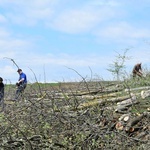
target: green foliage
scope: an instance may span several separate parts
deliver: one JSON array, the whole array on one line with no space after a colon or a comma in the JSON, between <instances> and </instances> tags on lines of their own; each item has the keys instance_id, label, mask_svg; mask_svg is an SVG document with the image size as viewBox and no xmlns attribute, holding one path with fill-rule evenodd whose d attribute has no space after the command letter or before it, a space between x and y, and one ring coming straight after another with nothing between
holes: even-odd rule
<instances>
[{"instance_id":1,"label":"green foliage","mask_svg":"<svg viewBox=\"0 0 150 150\"><path fill-rule=\"evenodd\" d=\"M120 81L120 76L124 74L126 66L125 68L125 61L130 59L130 57L126 56L127 52L129 49L125 49L124 53L122 54L117 53L116 59L114 60L112 64L110 64L108 69L107 70L113 74L111 75L114 75L118 81L119 79Z\"/></svg>"}]
</instances>

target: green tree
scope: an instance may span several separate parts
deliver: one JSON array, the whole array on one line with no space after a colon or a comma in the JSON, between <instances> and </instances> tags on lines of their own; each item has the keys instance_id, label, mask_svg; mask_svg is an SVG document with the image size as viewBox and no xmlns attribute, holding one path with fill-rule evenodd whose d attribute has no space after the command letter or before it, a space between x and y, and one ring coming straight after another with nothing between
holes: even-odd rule
<instances>
[{"instance_id":1,"label":"green tree","mask_svg":"<svg viewBox=\"0 0 150 150\"><path fill-rule=\"evenodd\" d=\"M126 67L125 64L126 60L128 60L131 58L127 56L126 56L129 49L125 49L123 53L124 54L121 54L117 52L116 51L117 55L116 54L115 59L112 64L109 64L109 68L107 70L112 73L112 75L116 77L117 80L120 80L120 76L124 74L124 71Z\"/></svg>"}]
</instances>

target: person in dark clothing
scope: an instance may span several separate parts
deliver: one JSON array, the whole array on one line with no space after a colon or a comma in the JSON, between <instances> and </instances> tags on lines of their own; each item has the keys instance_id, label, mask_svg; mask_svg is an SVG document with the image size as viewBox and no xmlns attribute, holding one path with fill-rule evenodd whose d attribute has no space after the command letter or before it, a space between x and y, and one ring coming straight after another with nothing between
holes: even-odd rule
<instances>
[{"instance_id":1,"label":"person in dark clothing","mask_svg":"<svg viewBox=\"0 0 150 150\"><path fill-rule=\"evenodd\" d=\"M4 78L0 77L0 104L3 100L4 96L4 88L3 79Z\"/></svg>"},{"instance_id":2,"label":"person in dark clothing","mask_svg":"<svg viewBox=\"0 0 150 150\"><path fill-rule=\"evenodd\" d=\"M133 73L133 77L140 76L138 77L142 77L143 76L142 71L141 63L137 63L134 67L132 73Z\"/></svg>"},{"instance_id":3,"label":"person in dark clothing","mask_svg":"<svg viewBox=\"0 0 150 150\"><path fill-rule=\"evenodd\" d=\"M19 79L17 83L16 84L17 88L15 96L15 99L13 100L17 100L18 99L21 94L22 96L22 92L23 94L25 87L26 89L27 83L27 78L26 74L22 72L22 69L18 69L17 71L19 75Z\"/></svg>"}]
</instances>

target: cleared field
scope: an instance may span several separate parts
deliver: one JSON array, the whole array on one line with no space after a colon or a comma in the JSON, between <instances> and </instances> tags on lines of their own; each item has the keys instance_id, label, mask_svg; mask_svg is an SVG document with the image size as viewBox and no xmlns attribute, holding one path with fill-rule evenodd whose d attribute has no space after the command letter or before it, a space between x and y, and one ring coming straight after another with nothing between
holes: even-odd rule
<instances>
[{"instance_id":1,"label":"cleared field","mask_svg":"<svg viewBox=\"0 0 150 150\"><path fill-rule=\"evenodd\" d=\"M148 95L143 99L140 92L149 90L149 85L144 83L142 81L137 83L136 81L124 82L102 81L96 82L52 83L47 83L43 84L39 83L29 84L19 101L15 102L11 101L15 91L15 85L7 85L5 92L4 106L0 115L0 146L2 150L13 149L40 149L44 150L55 149L72 149L76 150L85 149L112 149L116 150L117 149L125 150L149 149L150 133L150 98Z\"/></svg>"}]
</instances>

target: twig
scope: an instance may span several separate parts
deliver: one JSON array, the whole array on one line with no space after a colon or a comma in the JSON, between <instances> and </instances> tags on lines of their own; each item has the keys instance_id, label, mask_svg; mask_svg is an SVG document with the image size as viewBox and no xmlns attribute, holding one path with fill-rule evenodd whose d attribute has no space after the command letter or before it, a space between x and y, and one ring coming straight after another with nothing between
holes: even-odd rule
<instances>
[{"instance_id":1,"label":"twig","mask_svg":"<svg viewBox=\"0 0 150 150\"><path fill-rule=\"evenodd\" d=\"M6 57L3 58L9 59L13 62L18 69L19 69L19 67L14 60L14 59Z\"/></svg>"},{"instance_id":2,"label":"twig","mask_svg":"<svg viewBox=\"0 0 150 150\"><path fill-rule=\"evenodd\" d=\"M85 78L82 77L82 75L80 75L77 71L72 68L68 68L67 66L67 68L76 72L83 80L86 85L88 91L90 94L90 90L86 81Z\"/></svg>"}]
</instances>

